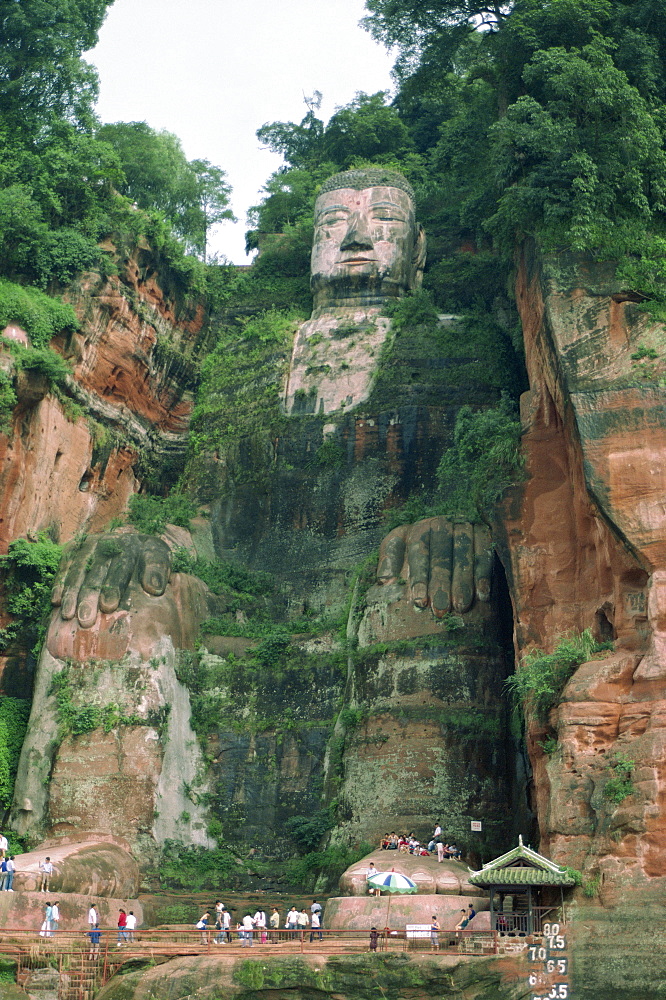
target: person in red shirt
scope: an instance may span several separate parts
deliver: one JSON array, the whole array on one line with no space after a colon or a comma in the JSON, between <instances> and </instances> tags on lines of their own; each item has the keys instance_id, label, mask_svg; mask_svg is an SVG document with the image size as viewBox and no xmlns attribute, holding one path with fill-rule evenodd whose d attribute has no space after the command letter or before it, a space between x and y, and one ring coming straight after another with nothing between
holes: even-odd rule
<instances>
[{"instance_id":1,"label":"person in red shirt","mask_svg":"<svg viewBox=\"0 0 666 1000\"><path fill-rule=\"evenodd\" d=\"M122 942L127 940L126 924L127 922L126 912L124 909L120 909L117 925L118 927L118 934L117 947L121 946Z\"/></svg>"}]
</instances>

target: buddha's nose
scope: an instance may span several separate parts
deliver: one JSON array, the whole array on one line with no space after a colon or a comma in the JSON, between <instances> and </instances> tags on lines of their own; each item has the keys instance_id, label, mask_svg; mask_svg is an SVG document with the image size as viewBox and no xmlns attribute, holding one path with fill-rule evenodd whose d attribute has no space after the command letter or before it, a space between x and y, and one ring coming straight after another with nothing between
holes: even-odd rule
<instances>
[{"instance_id":1,"label":"buddha's nose","mask_svg":"<svg viewBox=\"0 0 666 1000\"><path fill-rule=\"evenodd\" d=\"M367 220L359 213L355 213L350 218L346 233L340 246L341 251L362 250L372 250L374 246Z\"/></svg>"}]
</instances>

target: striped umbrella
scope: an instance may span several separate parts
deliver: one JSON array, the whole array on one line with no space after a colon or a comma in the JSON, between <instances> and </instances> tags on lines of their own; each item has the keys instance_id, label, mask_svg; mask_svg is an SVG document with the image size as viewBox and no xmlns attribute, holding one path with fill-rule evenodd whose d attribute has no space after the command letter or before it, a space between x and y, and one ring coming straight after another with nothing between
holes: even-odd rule
<instances>
[{"instance_id":1,"label":"striped umbrella","mask_svg":"<svg viewBox=\"0 0 666 1000\"><path fill-rule=\"evenodd\" d=\"M367 883L376 889L390 893L407 894L415 893L417 890L417 884L405 875L392 869L391 871L377 872L367 878Z\"/></svg>"},{"instance_id":2,"label":"striped umbrella","mask_svg":"<svg viewBox=\"0 0 666 1000\"><path fill-rule=\"evenodd\" d=\"M391 869L391 871L377 872L367 878L367 884L380 891L389 893L386 922L387 930L389 926L389 919L391 900L391 894L412 894L417 892L418 887L416 883L403 874Z\"/></svg>"}]
</instances>

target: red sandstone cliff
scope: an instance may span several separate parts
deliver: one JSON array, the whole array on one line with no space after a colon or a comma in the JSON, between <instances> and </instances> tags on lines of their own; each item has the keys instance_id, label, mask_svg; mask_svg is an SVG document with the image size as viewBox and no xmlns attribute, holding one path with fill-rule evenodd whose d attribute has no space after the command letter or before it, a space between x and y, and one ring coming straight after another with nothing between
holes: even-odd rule
<instances>
[{"instance_id":1,"label":"red sandstone cliff","mask_svg":"<svg viewBox=\"0 0 666 1000\"><path fill-rule=\"evenodd\" d=\"M552 711L548 727L531 722L528 735L542 850L557 860L604 875L604 893L629 881L662 891L666 862L666 816L664 811L666 718L666 509L664 505L666 470L666 425L663 390L652 383L642 384L631 358L638 346L658 344L664 329L622 296L610 266L585 264L573 259L541 260L529 251L521 260L517 282L517 299L523 325L530 387L521 404L528 478L508 507L504 555L514 607L516 650L521 654L533 647L551 650L564 630L591 628L598 638L615 639L614 653L582 665L565 688L561 704ZM617 805L604 792L618 751L635 762L633 793ZM547 733L557 734L558 748L548 756L540 745Z\"/></svg>"},{"instance_id":2,"label":"red sandstone cliff","mask_svg":"<svg viewBox=\"0 0 666 1000\"><path fill-rule=\"evenodd\" d=\"M18 385L19 402L8 434L0 434L0 552L5 552L12 539L49 530L64 543L81 530L97 531L125 509L129 495L138 488L133 469L139 453L183 446L192 397L173 358L181 358L184 366L203 324L203 304L184 304L161 288L155 273L155 264L147 250L138 250L126 261L121 276L105 279L94 273L85 274L67 293L80 321L80 329L68 337L55 338L53 346L72 362L71 396L86 409L86 419L68 420L59 401L47 392L47 386L23 378ZM101 447L95 435L103 428L111 432L108 442Z\"/></svg>"}]
</instances>

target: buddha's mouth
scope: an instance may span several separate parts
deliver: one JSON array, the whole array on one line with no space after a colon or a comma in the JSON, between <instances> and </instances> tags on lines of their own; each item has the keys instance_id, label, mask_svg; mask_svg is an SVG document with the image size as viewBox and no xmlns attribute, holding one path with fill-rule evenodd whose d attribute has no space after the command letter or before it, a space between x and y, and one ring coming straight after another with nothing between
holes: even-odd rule
<instances>
[{"instance_id":1,"label":"buddha's mouth","mask_svg":"<svg viewBox=\"0 0 666 1000\"><path fill-rule=\"evenodd\" d=\"M369 263L376 263L376 259L373 257L360 257L355 257L339 260L338 263L344 265L357 265Z\"/></svg>"}]
</instances>

